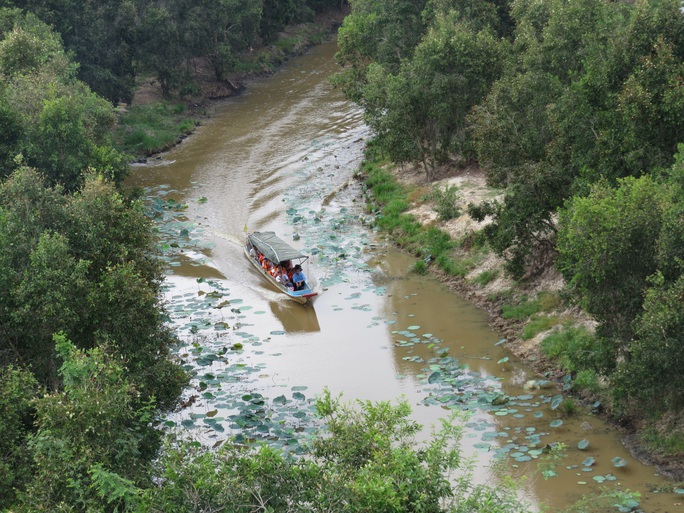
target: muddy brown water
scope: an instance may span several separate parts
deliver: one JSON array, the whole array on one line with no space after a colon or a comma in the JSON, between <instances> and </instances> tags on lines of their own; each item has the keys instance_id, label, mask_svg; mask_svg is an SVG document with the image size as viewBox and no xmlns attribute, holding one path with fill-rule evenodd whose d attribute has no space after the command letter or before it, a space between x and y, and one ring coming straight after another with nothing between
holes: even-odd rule
<instances>
[{"instance_id":1,"label":"muddy brown water","mask_svg":"<svg viewBox=\"0 0 684 513\"><path fill-rule=\"evenodd\" d=\"M488 328L487 315L449 291L433 278L409 273L413 258L399 251L372 230L363 206L360 185L353 180L368 133L360 112L328 84L327 77L336 70L333 42L293 60L270 78L250 83L242 96L223 102L191 138L160 158L134 168L128 184L143 187L166 206L158 220L169 260L166 299L173 323L184 342L175 352L195 377L184 399L193 405L170 415L166 425L216 446L240 431L229 419L237 397L260 397L307 403L327 387L334 394L343 393L344 400L407 400L414 409L414 417L425 426L435 425L453 409L469 410L463 433L463 452L476 461L476 478L481 481L496 479L492 470L498 454L504 474L526 479L522 492L535 506L566 507L586 493L617 487L641 492L640 508L650 512L683 511L684 494L650 492L651 487L671 484L651 467L638 463L621 445L619 432L588 411L564 418L554 406L559 390L497 344L502 336ZM301 307L271 289L247 263L241 247L245 231L272 230L312 256L305 271L322 293L311 306ZM566 456L555 465L556 476L545 479L537 470L544 457L542 447L558 442L566 443ZM458 361L454 387L435 377L449 374L439 363L447 354ZM509 402L495 406L490 403L499 394ZM627 465L615 467L614 458L622 458ZM579 450L582 439L589 447Z\"/></svg>"}]
</instances>

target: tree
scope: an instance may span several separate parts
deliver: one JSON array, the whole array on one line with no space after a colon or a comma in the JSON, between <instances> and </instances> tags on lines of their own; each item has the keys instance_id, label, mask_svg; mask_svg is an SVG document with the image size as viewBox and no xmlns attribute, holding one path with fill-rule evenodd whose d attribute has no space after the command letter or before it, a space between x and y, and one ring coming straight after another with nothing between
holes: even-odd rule
<instances>
[{"instance_id":1,"label":"tree","mask_svg":"<svg viewBox=\"0 0 684 513\"><path fill-rule=\"evenodd\" d=\"M32 402L39 394L40 389L33 375L29 371L11 366L0 366L0 434L0 509L9 510L15 503L17 489L22 491L32 478L31 456L27 444L27 436L32 430L35 412Z\"/></svg>"},{"instance_id":2,"label":"tree","mask_svg":"<svg viewBox=\"0 0 684 513\"><path fill-rule=\"evenodd\" d=\"M58 387L58 366L52 343L52 334L62 330L80 349L106 345L127 363L130 381L141 389L142 401L156 395L160 407L167 408L173 404L185 381L182 370L168 359L169 346L176 341L165 324L159 296L162 272L149 219L145 216L140 203L129 201L119 193L111 183L96 175L89 175L82 190L70 197L61 196L62 190L46 188L42 177L31 168L18 171L0 186L0 264L0 284L5 292L0 299L0 331L3 335L0 353L6 362L30 362L40 383L54 389Z\"/></svg>"},{"instance_id":3,"label":"tree","mask_svg":"<svg viewBox=\"0 0 684 513\"><path fill-rule=\"evenodd\" d=\"M647 287L647 278L657 271L658 238L662 227L665 206L667 202L667 191L651 178L645 176L638 179L628 178L621 180L617 189L602 182L594 186L589 196L573 198L561 212L559 224L558 246L559 250L558 267L577 294L581 305L601 322L600 333L619 342L618 349L634 337L634 322L642 312L643 295Z\"/></svg>"},{"instance_id":4,"label":"tree","mask_svg":"<svg viewBox=\"0 0 684 513\"><path fill-rule=\"evenodd\" d=\"M13 156L21 154L24 162L39 168L48 174L53 183L61 183L69 190L74 190L82 184L82 172L91 167L96 167L114 181L121 182L128 172L128 163L126 157L110 148L110 130L116 119L112 106L74 78L76 68L65 55L58 35L31 14L22 15L15 10L1 9L0 17L0 71L3 75L0 117L7 126L10 146L3 149L6 154L2 171L7 175L18 165ZM14 29L6 29L11 22Z\"/></svg>"},{"instance_id":5,"label":"tree","mask_svg":"<svg viewBox=\"0 0 684 513\"><path fill-rule=\"evenodd\" d=\"M150 424L153 404L139 406L137 390L127 382L120 358L108 353L105 347L84 351L78 350L62 333L54 337L56 350L63 362L59 371L65 390L43 396L35 401L37 432L30 437L29 444L35 467L33 478L21 498L19 511L54 510L73 508L83 511L123 511L133 505L138 493L138 486L148 484L147 465L154 453L158 433Z\"/></svg>"},{"instance_id":6,"label":"tree","mask_svg":"<svg viewBox=\"0 0 684 513\"><path fill-rule=\"evenodd\" d=\"M664 204L661 228L658 237L656 252L657 271L649 277L643 301L643 308L635 324L636 337L629 346L629 357L620 362L615 378L615 394L621 408L631 413L675 411L684 405L684 376L681 371L684 361L684 249L684 151L684 145L679 145L679 151L675 157L675 163L668 172L666 186L670 192L670 201Z\"/></svg>"},{"instance_id":7,"label":"tree","mask_svg":"<svg viewBox=\"0 0 684 513\"><path fill-rule=\"evenodd\" d=\"M179 89L183 83L184 79L182 71L184 62L188 55L188 50L182 44L179 24L167 7L163 6L150 6L143 14L138 31L137 39L139 47L140 59L154 74L161 87L162 93L166 98L174 91Z\"/></svg>"},{"instance_id":8,"label":"tree","mask_svg":"<svg viewBox=\"0 0 684 513\"><path fill-rule=\"evenodd\" d=\"M263 0L205 0L197 2L192 2L185 16L185 23L182 27L183 34L193 57L207 57L213 69L217 80L223 80L225 73L231 71L237 61L237 54L249 48L254 42L258 32L263 6Z\"/></svg>"},{"instance_id":9,"label":"tree","mask_svg":"<svg viewBox=\"0 0 684 513\"><path fill-rule=\"evenodd\" d=\"M505 186L509 184L525 182L528 177L530 168L545 161L547 145L554 139L549 117L549 105L553 104L561 94L562 87L558 78L550 73L531 71L526 73L505 76L495 82L484 100L473 108L468 120L472 131L478 162L486 168L488 184L495 186Z\"/></svg>"},{"instance_id":10,"label":"tree","mask_svg":"<svg viewBox=\"0 0 684 513\"><path fill-rule=\"evenodd\" d=\"M386 0L353 0L351 13L346 17L338 32L338 52L335 59L345 68L333 80L334 84L340 87L348 98L356 102L361 102L363 98L362 89L366 82L366 69L373 62L381 65L390 73L395 73L399 70L402 60L410 57L423 34L425 29L421 16L426 1L413 2L405 0L399 2Z\"/></svg>"},{"instance_id":11,"label":"tree","mask_svg":"<svg viewBox=\"0 0 684 513\"><path fill-rule=\"evenodd\" d=\"M75 61L79 63L78 78L88 84L93 91L114 103L121 101L129 102L132 97L135 74L133 61L135 54L135 30L137 14L135 4L130 0L97 0L85 3L70 1L55 2L48 0L16 0L15 5L35 14L44 22L53 27L63 40L65 48L73 53Z\"/></svg>"},{"instance_id":12,"label":"tree","mask_svg":"<svg viewBox=\"0 0 684 513\"><path fill-rule=\"evenodd\" d=\"M497 40L489 28L475 32L469 23L460 21L458 11L440 14L415 50L412 60L404 62L396 76L381 72L378 66L368 67L368 84L363 90L366 119L378 135L379 142L394 161L402 162L419 160L423 162L429 177L435 165L446 161L455 153L467 159L472 155L472 145L467 131L466 116L471 108L483 99L492 84L502 71L504 44Z\"/></svg>"}]
</instances>

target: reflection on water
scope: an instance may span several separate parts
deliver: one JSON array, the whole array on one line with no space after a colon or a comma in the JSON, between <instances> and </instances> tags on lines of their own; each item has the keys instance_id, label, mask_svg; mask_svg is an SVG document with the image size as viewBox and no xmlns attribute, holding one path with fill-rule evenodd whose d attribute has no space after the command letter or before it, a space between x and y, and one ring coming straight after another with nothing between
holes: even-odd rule
<instances>
[{"instance_id":1,"label":"reflection on water","mask_svg":"<svg viewBox=\"0 0 684 513\"><path fill-rule=\"evenodd\" d=\"M388 400L404 397L414 409L416 420L429 427L457 406L472 413L464 434L464 452L477 458L480 478L489 479L488 465L501 453L508 473L529 476L529 496L538 501L560 507L599 487L595 477L615 476L621 488L644 492L643 508L648 512L684 511L673 494L649 494L646 482L668 483L649 468L632 459L620 445L620 434L587 412L560 419L551 402L559 391L552 383L531 391L523 387L528 380L540 378L496 343L502 337L487 326L487 316L431 278L408 273L413 259L384 244L364 223L359 190L350 178L360 162L367 132L360 113L329 86L325 77L334 71L334 45L324 45L287 66L269 80L251 84L246 95L226 102L196 134L163 158L163 165L134 167L129 184L162 190L164 197L188 206L166 225L163 233L181 242L171 259L166 292L174 325L184 342L176 353L195 378L188 396L197 396L192 406L172 418L184 430L216 443L249 428L277 438L269 421L305 423L291 412L306 414L313 398L326 387L347 399ZM311 257L311 272L324 291L311 307L291 303L270 288L246 260L241 247L245 230L271 230ZM536 452L547 441L566 442L569 456L558 465L558 476L545 480L535 473L542 456ZM615 468L610 461L616 456L630 461L627 467ZM443 364L444 356L458 363L453 369ZM589 456L597 462L589 468L581 463ZM589 440L589 449L579 450L578 441Z\"/></svg>"},{"instance_id":2,"label":"reflection on water","mask_svg":"<svg viewBox=\"0 0 684 513\"><path fill-rule=\"evenodd\" d=\"M314 332L320 332L320 327L316 313L315 304L301 305L293 301L286 299L279 301L271 301L269 305L274 316L277 317L282 324L284 330L289 333Z\"/></svg>"}]
</instances>

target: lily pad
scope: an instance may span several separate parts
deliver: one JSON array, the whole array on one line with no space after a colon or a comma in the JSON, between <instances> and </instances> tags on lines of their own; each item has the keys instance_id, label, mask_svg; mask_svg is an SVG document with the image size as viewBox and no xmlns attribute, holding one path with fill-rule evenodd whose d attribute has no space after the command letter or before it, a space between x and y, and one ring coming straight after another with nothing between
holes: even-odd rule
<instances>
[{"instance_id":1,"label":"lily pad","mask_svg":"<svg viewBox=\"0 0 684 513\"><path fill-rule=\"evenodd\" d=\"M589 441L585 439L584 439L577 443L577 445L578 449L583 450L589 447Z\"/></svg>"},{"instance_id":2,"label":"lily pad","mask_svg":"<svg viewBox=\"0 0 684 513\"><path fill-rule=\"evenodd\" d=\"M624 459L619 457L615 457L612 461L615 467L623 467L627 465L627 461Z\"/></svg>"},{"instance_id":3,"label":"lily pad","mask_svg":"<svg viewBox=\"0 0 684 513\"><path fill-rule=\"evenodd\" d=\"M555 419L557 420L553 420L550 424L550 428L551 427L555 428L560 426L563 424L563 420L559 419Z\"/></svg>"},{"instance_id":4,"label":"lily pad","mask_svg":"<svg viewBox=\"0 0 684 513\"><path fill-rule=\"evenodd\" d=\"M428 382L429 384L433 384L437 382L441 379L442 375L441 372L436 371L431 374L428 378Z\"/></svg>"}]
</instances>

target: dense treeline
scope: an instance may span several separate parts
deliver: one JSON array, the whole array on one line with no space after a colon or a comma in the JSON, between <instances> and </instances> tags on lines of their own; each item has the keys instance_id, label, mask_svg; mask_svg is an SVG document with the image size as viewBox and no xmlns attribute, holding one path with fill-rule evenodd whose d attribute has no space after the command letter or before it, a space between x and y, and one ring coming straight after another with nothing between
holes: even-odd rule
<instances>
[{"instance_id":1,"label":"dense treeline","mask_svg":"<svg viewBox=\"0 0 684 513\"><path fill-rule=\"evenodd\" d=\"M74 59L78 64L77 76L99 95L115 103L120 101L129 102L132 97L136 76L145 70L153 73L160 82L165 92L179 92L192 86L189 72L195 58L207 58L219 80L238 63L238 54L259 42L269 42L289 23L311 20L315 13L341 5L340 0L202 0L198 1L178 0L101 0L90 2L55 2L51 0L4 0L0 6L15 7L34 14L61 36L66 50L74 55Z\"/></svg>"},{"instance_id":2,"label":"dense treeline","mask_svg":"<svg viewBox=\"0 0 684 513\"><path fill-rule=\"evenodd\" d=\"M630 3L601 0L422 1L353 0L352 10L339 32L339 61L345 69L334 79L347 96L360 104L382 150L392 161L422 163L429 177L441 163L477 163L485 169L489 184L505 189L504 199L468 207L476 220L491 219L482 236L507 263L507 268L515 278L530 277L552 263L563 273L573 298L600 322L595 337L568 344L565 360L571 371L593 374L593 383L607 383L617 413L677 411L684 403L684 145L684 91L684 17L679 0Z\"/></svg>"}]
</instances>

